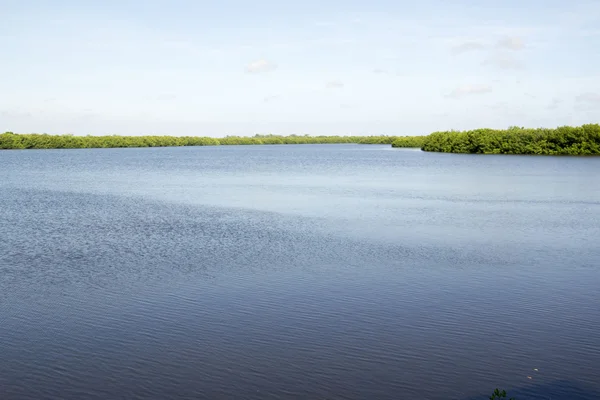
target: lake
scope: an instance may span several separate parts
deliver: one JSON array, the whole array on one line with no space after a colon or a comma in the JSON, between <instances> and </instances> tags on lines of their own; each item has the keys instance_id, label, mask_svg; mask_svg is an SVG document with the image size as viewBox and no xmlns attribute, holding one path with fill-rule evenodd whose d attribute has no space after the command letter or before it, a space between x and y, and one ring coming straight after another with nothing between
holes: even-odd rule
<instances>
[{"instance_id":1,"label":"lake","mask_svg":"<svg viewBox=\"0 0 600 400\"><path fill-rule=\"evenodd\" d=\"M519 399L600 399L600 158L510 156L439 154L379 145L291 145L167 148L0 151L0 399L164 399L487 399L496 386Z\"/></svg>"}]
</instances>

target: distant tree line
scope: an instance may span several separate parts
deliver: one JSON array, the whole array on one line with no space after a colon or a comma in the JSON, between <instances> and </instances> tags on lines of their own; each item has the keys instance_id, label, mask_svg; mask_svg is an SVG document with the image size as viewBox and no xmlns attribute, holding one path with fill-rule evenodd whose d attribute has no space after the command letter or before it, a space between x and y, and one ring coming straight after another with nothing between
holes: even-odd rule
<instances>
[{"instance_id":1,"label":"distant tree line","mask_svg":"<svg viewBox=\"0 0 600 400\"><path fill-rule=\"evenodd\" d=\"M365 137L351 136L307 136L292 135L288 136L268 135L256 135L252 137L236 136L229 136L222 138L218 138L191 136L178 137L172 136L121 136L117 135L103 136L84 136L37 134L17 134L9 132L0 135L0 149L42 149L83 148L108 148L141 147L204 146L227 145L251 145L274 144L314 144L337 143L358 143Z\"/></svg>"},{"instance_id":2,"label":"distant tree line","mask_svg":"<svg viewBox=\"0 0 600 400\"><path fill-rule=\"evenodd\" d=\"M423 143L424 136L369 136L361 139L358 143L361 144L390 144L394 147L411 147L418 148L422 147Z\"/></svg>"},{"instance_id":3,"label":"distant tree line","mask_svg":"<svg viewBox=\"0 0 600 400\"><path fill-rule=\"evenodd\" d=\"M422 148L425 140L427 136L403 136L395 138L392 142L392 147L405 148Z\"/></svg>"},{"instance_id":4,"label":"distant tree line","mask_svg":"<svg viewBox=\"0 0 600 400\"><path fill-rule=\"evenodd\" d=\"M0 149L41 149L86 148L149 147L233 145L322 144L348 143L365 144L390 144L394 147L411 147L434 152L492 154L584 155L600 155L600 124L588 124L577 127L564 126L553 129L542 128L534 129L511 127L505 130L481 129L466 131L453 131L435 132L425 136L323 136L295 135L283 136L279 135L229 136L218 138L191 136L178 137L172 136L89 136L30 134L16 134L9 132L0 135Z\"/></svg>"},{"instance_id":5,"label":"distant tree line","mask_svg":"<svg viewBox=\"0 0 600 400\"><path fill-rule=\"evenodd\" d=\"M528 129L520 127L511 127L505 130L485 129L480 129L468 131L455 131L435 132L425 137L421 147L423 151L458 153L493 154L563 155L600 155L600 124L587 124L577 127L564 126L553 129L542 128L534 129Z\"/></svg>"},{"instance_id":6,"label":"distant tree line","mask_svg":"<svg viewBox=\"0 0 600 400\"><path fill-rule=\"evenodd\" d=\"M97 148L140 147L192 146L216 145L220 143L214 138L202 137L147 136L120 136L116 135L106 136L85 136L63 135L33 134L16 134L9 132L0 135L0 149L30 149Z\"/></svg>"},{"instance_id":7,"label":"distant tree line","mask_svg":"<svg viewBox=\"0 0 600 400\"><path fill-rule=\"evenodd\" d=\"M293 135L285 136L277 135L233 136L218 138L191 136L178 137L172 136L121 136L117 135L101 136L84 136L37 134L17 134L9 132L0 135L0 149L40 149L107 148L140 147L208 146L225 145L254 145L303 144L341 144L345 143L368 144L390 144L395 141L406 141L407 147L410 141L412 147L420 147L422 143L414 141L411 137L385 136L325 136Z\"/></svg>"}]
</instances>

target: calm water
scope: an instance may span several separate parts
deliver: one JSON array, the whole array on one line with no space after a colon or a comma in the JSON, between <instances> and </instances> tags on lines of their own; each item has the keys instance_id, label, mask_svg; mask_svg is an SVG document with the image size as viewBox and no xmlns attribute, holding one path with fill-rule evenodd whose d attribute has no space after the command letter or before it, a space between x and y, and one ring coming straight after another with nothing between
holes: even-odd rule
<instances>
[{"instance_id":1,"label":"calm water","mask_svg":"<svg viewBox=\"0 0 600 400\"><path fill-rule=\"evenodd\" d=\"M600 399L600 158L489 156L434 154L379 146L313 145L291 146L23 151L0 151L0 399L221 399L485 399L497 385L520 399Z\"/></svg>"}]
</instances>

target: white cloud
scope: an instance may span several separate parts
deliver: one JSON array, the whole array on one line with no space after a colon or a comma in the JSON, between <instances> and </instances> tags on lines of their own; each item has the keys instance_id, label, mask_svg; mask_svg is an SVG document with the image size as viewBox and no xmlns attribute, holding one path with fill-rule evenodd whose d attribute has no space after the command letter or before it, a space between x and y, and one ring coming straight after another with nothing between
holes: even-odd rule
<instances>
[{"instance_id":1,"label":"white cloud","mask_svg":"<svg viewBox=\"0 0 600 400\"><path fill-rule=\"evenodd\" d=\"M588 93L583 93L575 97L576 102L581 103L587 103L600 104L600 94L591 92L586 92Z\"/></svg>"},{"instance_id":2,"label":"white cloud","mask_svg":"<svg viewBox=\"0 0 600 400\"><path fill-rule=\"evenodd\" d=\"M386 70L382 69L374 69L373 72L374 74L383 75L389 74L390 73Z\"/></svg>"},{"instance_id":3,"label":"white cloud","mask_svg":"<svg viewBox=\"0 0 600 400\"><path fill-rule=\"evenodd\" d=\"M172 93L159 93L161 94L157 94L154 98L157 100L162 101L166 101L175 100L177 97L177 95Z\"/></svg>"},{"instance_id":4,"label":"white cloud","mask_svg":"<svg viewBox=\"0 0 600 400\"><path fill-rule=\"evenodd\" d=\"M339 81L331 81L326 84L326 88L331 89L339 89L344 87L344 83Z\"/></svg>"},{"instance_id":5,"label":"white cloud","mask_svg":"<svg viewBox=\"0 0 600 400\"><path fill-rule=\"evenodd\" d=\"M497 53L485 59L482 64L487 65L494 66L504 70L515 69L519 70L526 68L522 62L511 55L506 53Z\"/></svg>"},{"instance_id":6,"label":"white cloud","mask_svg":"<svg viewBox=\"0 0 600 400\"><path fill-rule=\"evenodd\" d=\"M457 98L466 96L471 95L479 95L488 93L492 92L491 86L482 84L475 84L471 85L466 85L459 87L455 89L446 96L448 97Z\"/></svg>"},{"instance_id":7,"label":"white cloud","mask_svg":"<svg viewBox=\"0 0 600 400\"><path fill-rule=\"evenodd\" d=\"M562 102L562 100L558 98L554 98L551 102L547 107L548 110L556 110Z\"/></svg>"},{"instance_id":8,"label":"white cloud","mask_svg":"<svg viewBox=\"0 0 600 400\"><path fill-rule=\"evenodd\" d=\"M466 52L473 51L482 50L486 48L485 44L479 42L473 41L469 41L453 46L452 49L452 53L455 54L461 54Z\"/></svg>"},{"instance_id":9,"label":"white cloud","mask_svg":"<svg viewBox=\"0 0 600 400\"><path fill-rule=\"evenodd\" d=\"M28 119L32 117L33 115L32 113L28 111L14 110L0 110L0 116L6 117L7 118L24 119Z\"/></svg>"},{"instance_id":10,"label":"white cloud","mask_svg":"<svg viewBox=\"0 0 600 400\"><path fill-rule=\"evenodd\" d=\"M511 106L510 105L508 102L496 102L498 103L491 104L487 106L486 107L490 109L498 111L498 110L505 111L509 110Z\"/></svg>"},{"instance_id":11,"label":"white cloud","mask_svg":"<svg viewBox=\"0 0 600 400\"><path fill-rule=\"evenodd\" d=\"M251 63L246 66L246 72L249 73L258 73L271 71L277 68L277 66L273 63L264 59L260 59Z\"/></svg>"},{"instance_id":12,"label":"white cloud","mask_svg":"<svg viewBox=\"0 0 600 400\"><path fill-rule=\"evenodd\" d=\"M278 95L269 95L271 96L267 96L263 99L265 103L271 102L280 98L282 96Z\"/></svg>"},{"instance_id":13,"label":"white cloud","mask_svg":"<svg viewBox=\"0 0 600 400\"><path fill-rule=\"evenodd\" d=\"M498 41L496 47L498 48L510 50L520 50L524 48L525 47L524 43L522 39L518 37L507 37Z\"/></svg>"}]
</instances>

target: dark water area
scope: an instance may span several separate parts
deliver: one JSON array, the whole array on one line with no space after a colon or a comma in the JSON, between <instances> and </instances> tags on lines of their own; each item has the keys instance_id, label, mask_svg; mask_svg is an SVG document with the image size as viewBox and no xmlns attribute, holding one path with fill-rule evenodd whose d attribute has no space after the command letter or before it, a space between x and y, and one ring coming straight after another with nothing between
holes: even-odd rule
<instances>
[{"instance_id":1,"label":"dark water area","mask_svg":"<svg viewBox=\"0 0 600 400\"><path fill-rule=\"evenodd\" d=\"M458 399L487 399L496 386L519 399L600 399L600 158L501 156L438 154L374 145L299 145L186 148L0 151L0 399Z\"/></svg>"}]
</instances>

